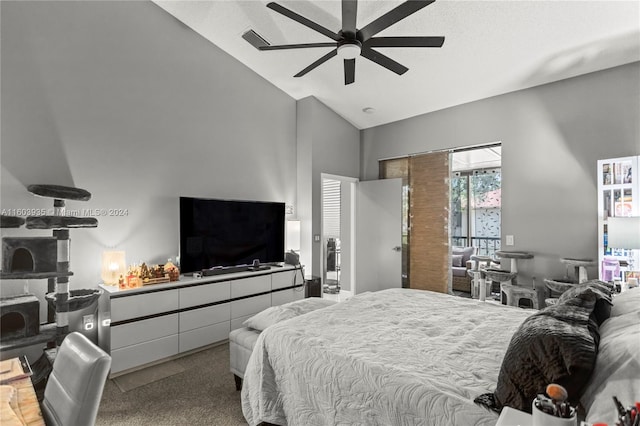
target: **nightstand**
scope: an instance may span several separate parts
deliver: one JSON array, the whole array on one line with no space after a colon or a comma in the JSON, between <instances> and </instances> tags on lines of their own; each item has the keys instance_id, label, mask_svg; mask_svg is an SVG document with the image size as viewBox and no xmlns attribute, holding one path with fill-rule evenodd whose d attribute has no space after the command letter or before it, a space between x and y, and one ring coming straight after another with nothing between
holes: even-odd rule
<instances>
[{"instance_id":1,"label":"nightstand","mask_svg":"<svg viewBox=\"0 0 640 426\"><path fill-rule=\"evenodd\" d=\"M504 407L498 420L495 426L532 426L532 416L525 412L520 411L510 407Z\"/></svg>"}]
</instances>

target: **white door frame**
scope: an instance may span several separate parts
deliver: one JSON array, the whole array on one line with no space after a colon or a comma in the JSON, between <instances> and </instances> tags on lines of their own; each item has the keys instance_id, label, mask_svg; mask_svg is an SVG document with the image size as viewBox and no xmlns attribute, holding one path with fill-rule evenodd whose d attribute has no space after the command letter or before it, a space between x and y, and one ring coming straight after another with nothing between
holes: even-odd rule
<instances>
[{"instance_id":1,"label":"white door frame","mask_svg":"<svg viewBox=\"0 0 640 426\"><path fill-rule=\"evenodd\" d=\"M355 295L355 205L355 186L359 179L351 177L336 175L325 173L321 173L321 210L320 225L321 247L319 254L320 258L321 272L324 272L324 264L326 253L326 248L323 242L324 234L323 224L324 222L324 192L322 183L325 179L336 180L351 185L351 193L349 205L345 210L341 204L340 209L340 214L347 213L349 216L350 229L348 237L350 242L349 246L350 248L348 257L349 259L349 278L351 285L351 292ZM321 273L321 285L324 290L324 273ZM341 239L343 238L341 229Z\"/></svg>"}]
</instances>

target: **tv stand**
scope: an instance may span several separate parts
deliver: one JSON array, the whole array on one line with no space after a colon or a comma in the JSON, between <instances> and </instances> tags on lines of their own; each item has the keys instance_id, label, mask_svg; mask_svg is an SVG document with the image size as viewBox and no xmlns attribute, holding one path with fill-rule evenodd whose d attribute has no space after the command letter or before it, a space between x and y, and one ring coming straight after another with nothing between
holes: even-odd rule
<instances>
[{"instance_id":1,"label":"tv stand","mask_svg":"<svg viewBox=\"0 0 640 426\"><path fill-rule=\"evenodd\" d=\"M181 276L179 281L150 285L132 289L121 290L116 286L99 285L103 292L100 301L98 335L100 346L111 354L112 360L110 378L165 360L175 358L212 345L226 342L231 330L243 327L244 321L264 309L304 298L304 281L298 269L287 264L285 267L257 272L247 271L200 278Z\"/></svg>"}]
</instances>

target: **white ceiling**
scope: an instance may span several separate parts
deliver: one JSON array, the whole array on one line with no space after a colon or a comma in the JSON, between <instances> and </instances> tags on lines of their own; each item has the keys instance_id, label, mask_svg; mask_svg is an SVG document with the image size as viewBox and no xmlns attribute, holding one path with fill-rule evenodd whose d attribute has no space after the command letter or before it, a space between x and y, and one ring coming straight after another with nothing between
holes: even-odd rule
<instances>
[{"instance_id":1,"label":"white ceiling","mask_svg":"<svg viewBox=\"0 0 640 426\"><path fill-rule=\"evenodd\" d=\"M298 79L292 76L334 48L316 48L270 51L259 51L242 38L243 32L252 29L273 45L282 44L329 42L329 38L266 7L267 0L241 0L181 1L154 1L161 7L295 99L313 96L360 129L371 127L509 92L640 60L640 1L585 1L563 0L537 1L514 0L488 1L439 0L381 32L376 36L445 36L443 48L378 48L381 52L410 69L401 77L361 56L356 59L355 83L345 86L342 60L335 57ZM276 0L279 4L335 32L341 28L341 4L338 0L304 1ZM358 4L357 28L362 27L402 2L397 0L361 0ZM374 113L364 113L363 108L374 108Z\"/></svg>"},{"instance_id":2,"label":"white ceiling","mask_svg":"<svg viewBox=\"0 0 640 426\"><path fill-rule=\"evenodd\" d=\"M451 157L451 172L477 169L494 168L501 168L501 146L493 146L485 148L470 149L454 152Z\"/></svg>"}]
</instances>

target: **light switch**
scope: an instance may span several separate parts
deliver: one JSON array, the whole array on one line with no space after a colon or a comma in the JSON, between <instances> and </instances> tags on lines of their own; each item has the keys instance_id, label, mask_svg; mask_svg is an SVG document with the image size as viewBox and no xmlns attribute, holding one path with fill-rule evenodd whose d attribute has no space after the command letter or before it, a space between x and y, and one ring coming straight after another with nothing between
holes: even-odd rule
<instances>
[{"instance_id":1,"label":"light switch","mask_svg":"<svg viewBox=\"0 0 640 426\"><path fill-rule=\"evenodd\" d=\"M315 234L314 237L314 242L320 242L320 236L319 234Z\"/></svg>"},{"instance_id":2,"label":"light switch","mask_svg":"<svg viewBox=\"0 0 640 426\"><path fill-rule=\"evenodd\" d=\"M514 244L514 236L512 235L506 235L506 245L509 246L513 246Z\"/></svg>"}]
</instances>

